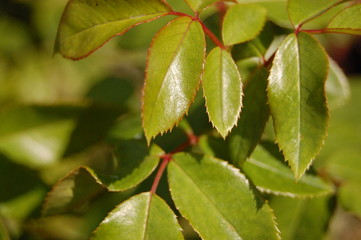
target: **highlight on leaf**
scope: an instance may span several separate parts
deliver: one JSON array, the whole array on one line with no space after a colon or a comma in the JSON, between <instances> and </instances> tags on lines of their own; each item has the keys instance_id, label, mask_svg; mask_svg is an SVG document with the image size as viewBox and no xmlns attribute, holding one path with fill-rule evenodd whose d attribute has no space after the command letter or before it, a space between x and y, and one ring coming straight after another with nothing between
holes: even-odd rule
<instances>
[{"instance_id":1,"label":"highlight on leaf","mask_svg":"<svg viewBox=\"0 0 361 240\"><path fill-rule=\"evenodd\" d=\"M178 17L172 21L162 29L158 33L153 40L148 56L145 84L143 92L143 125L148 144L153 137L171 129L178 124L192 103L200 83L205 55L205 37L200 23L189 17Z\"/></svg>"}]
</instances>

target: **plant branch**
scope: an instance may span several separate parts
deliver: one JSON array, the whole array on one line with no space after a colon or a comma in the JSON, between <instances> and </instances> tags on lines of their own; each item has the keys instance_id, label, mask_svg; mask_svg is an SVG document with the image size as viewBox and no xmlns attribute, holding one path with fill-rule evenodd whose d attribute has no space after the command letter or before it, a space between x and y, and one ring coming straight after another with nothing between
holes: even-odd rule
<instances>
[{"instance_id":1,"label":"plant branch","mask_svg":"<svg viewBox=\"0 0 361 240\"><path fill-rule=\"evenodd\" d=\"M162 160L161 164L154 179L152 187L150 192L153 194L155 194L159 184L161 178L169 162L172 161L172 158L174 154L184 151L187 147L192 146L198 143L199 138L195 135L192 133L187 133L188 139L187 141L182 144L174 150L169 153L165 154L164 154L161 156L160 157Z\"/></svg>"},{"instance_id":2,"label":"plant branch","mask_svg":"<svg viewBox=\"0 0 361 240\"><path fill-rule=\"evenodd\" d=\"M223 44L213 33L200 19L198 15L195 17L189 15L185 13L173 11L171 12L169 12L168 15L180 16L184 16L189 17L196 21L198 21L201 25L204 32L217 46L223 49L227 49L226 48Z\"/></svg>"}]
</instances>

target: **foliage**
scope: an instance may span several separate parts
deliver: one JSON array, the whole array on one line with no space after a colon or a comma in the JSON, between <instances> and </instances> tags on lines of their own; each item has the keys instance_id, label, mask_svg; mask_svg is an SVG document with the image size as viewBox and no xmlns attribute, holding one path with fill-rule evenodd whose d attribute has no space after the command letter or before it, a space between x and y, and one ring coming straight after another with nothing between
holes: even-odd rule
<instances>
[{"instance_id":1,"label":"foliage","mask_svg":"<svg viewBox=\"0 0 361 240\"><path fill-rule=\"evenodd\" d=\"M0 100L3 105L0 110L0 239L108 239L319 239L329 233L327 226L336 212L331 201L360 218L361 153L359 149L360 134L353 129L360 129L360 112L355 110L359 103L360 83L354 80L350 89L346 77L336 62L329 56L319 35L329 33L361 35L361 4L356 1L335 1L287 0L266 1L240 0L228 1L188 0L182 1L70 0L63 11L55 42L55 52L73 60L87 58L77 63L55 58L51 64L51 76L58 77L57 72L69 72L70 66L75 65L82 69L59 78L54 85L45 86L40 100L31 94L32 76L25 91L30 93L25 97L6 95L0 90ZM60 86L68 86L78 98L64 98ZM73 88L75 82L87 82L85 76L96 76L101 79ZM58 87L59 97L48 91ZM4 51L4 56L14 59L18 57ZM121 34L120 42L108 41ZM334 35L325 35L329 42L333 42ZM347 103L351 90L355 96ZM116 42L123 50L115 51ZM150 45L146 57L143 49ZM144 80L142 95L139 85ZM63 232L57 232L60 224ZM29 60L26 65L36 64Z\"/></svg>"}]
</instances>

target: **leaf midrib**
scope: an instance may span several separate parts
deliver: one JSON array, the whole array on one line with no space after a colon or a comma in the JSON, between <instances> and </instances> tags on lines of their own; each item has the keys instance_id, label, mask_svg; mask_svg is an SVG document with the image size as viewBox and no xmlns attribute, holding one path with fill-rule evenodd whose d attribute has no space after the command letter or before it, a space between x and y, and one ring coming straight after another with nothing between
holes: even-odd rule
<instances>
[{"instance_id":1,"label":"leaf midrib","mask_svg":"<svg viewBox=\"0 0 361 240\"><path fill-rule=\"evenodd\" d=\"M170 63L168 66L167 70L162 78L163 78L163 80L160 88L157 94L156 101L155 99L154 106L156 106L159 100L160 96L161 93L164 88L166 82L164 78L168 73L170 69L169 65L170 66L171 66L174 60L179 53L179 49L181 48L182 43L183 43L185 38L189 31L190 27L193 22L194 21L190 21L179 42L171 58ZM152 108L151 114L149 122L152 126L153 124L153 120L155 111L155 108Z\"/></svg>"},{"instance_id":2,"label":"leaf midrib","mask_svg":"<svg viewBox=\"0 0 361 240\"><path fill-rule=\"evenodd\" d=\"M176 161L172 161L173 164L177 166L178 166L179 170L181 170L187 177L188 175L189 180L194 183L194 185L199 192L211 203L221 216L223 216L224 219L228 221L226 222L230 224L229 225L237 234L240 238L241 240L243 239L240 234L235 227L231 222L223 213L217 206L208 196L196 183L192 177L182 168L181 167Z\"/></svg>"}]
</instances>

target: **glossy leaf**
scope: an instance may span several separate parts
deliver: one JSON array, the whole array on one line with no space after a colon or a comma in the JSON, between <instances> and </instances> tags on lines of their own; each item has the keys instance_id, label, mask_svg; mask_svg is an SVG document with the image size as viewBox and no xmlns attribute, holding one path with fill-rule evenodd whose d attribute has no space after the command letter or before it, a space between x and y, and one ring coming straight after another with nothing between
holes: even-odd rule
<instances>
[{"instance_id":1,"label":"glossy leaf","mask_svg":"<svg viewBox=\"0 0 361 240\"><path fill-rule=\"evenodd\" d=\"M288 12L290 19L295 27L319 15L325 11L338 3L342 1L343 0L316 0L318 1L310 0L289 0L288 3Z\"/></svg>"},{"instance_id":2,"label":"glossy leaf","mask_svg":"<svg viewBox=\"0 0 361 240\"><path fill-rule=\"evenodd\" d=\"M148 192L137 195L124 202L115 208L103 221L93 235L92 240L167 240L172 239L176 240L183 239L180 227L177 222L176 217L170 208L161 198L154 194Z\"/></svg>"},{"instance_id":3,"label":"glossy leaf","mask_svg":"<svg viewBox=\"0 0 361 240\"><path fill-rule=\"evenodd\" d=\"M158 33L154 39L148 56L148 60L143 99L143 124L146 137L148 142L159 133L163 133L171 129L182 119L183 115L187 112L190 105L193 100L200 82L205 54L205 37L200 23L188 17L179 17L168 24Z\"/></svg>"},{"instance_id":4,"label":"glossy leaf","mask_svg":"<svg viewBox=\"0 0 361 240\"><path fill-rule=\"evenodd\" d=\"M217 2L220 2L220 0L185 0L187 3L191 8L193 10L197 12L203 11L202 10L210 5L211 5Z\"/></svg>"},{"instance_id":5,"label":"glossy leaf","mask_svg":"<svg viewBox=\"0 0 361 240\"><path fill-rule=\"evenodd\" d=\"M225 162L214 158L206 156L202 158L181 153L175 155L168 166L168 180L173 201L180 212L190 223L194 229L198 232L202 239L206 240L221 239L225 240L244 239L278 239L277 231L271 210L268 205L255 197L245 177L236 169L232 167Z\"/></svg>"},{"instance_id":6,"label":"glossy leaf","mask_svg":"<svg viewBox=\"0 0 361 240\"><path fill-rule=\"evenodd\" d=\"M256 37L262 30L266 20L266 16L267 12L264 8L258 5L248 4L238 4L229 8L227 12L224 17L222 29L222 35L225 45L232 45L248 41Z\"/></svg>"},{"instance_id":7,"label":"glossy leaf","mask_svg":"<svg viewBox=\"0 0 361 240\"><path fill-rule=\"evenodd\" d=\"M276 54L274 59L269 78L268 97L271 113L273 118L277 142L285 157L285 160L288 161L297 179L301 177L319 151L325 138L328 118L324 86L327 75L328 63L326 53L319 43L312 37L306 33L301 32L297 35L291 34L283 41Z\"/></svg>"},{"instance_id":8,"label":"glossy leaf","mask_svg":"<svg viewBox=\"0 0 361 240\"><path fill-rule=\"evenodd\" d=\"M250 158L243 164L242 169L247 176L251 179L253 184L261 191L272 193L277 195L281 195L293 197L307 197L318 196L332 193L333 189L331 185L327 184L320 178L316 176L308 174L304 175L297 181L296 181L292 172L283 162L283 159L274 155L263 147L260 144L254 151ZM274 151L278 152L278 148L273 146L272 145Z\"/></svg>"},{"instance_id":9,"label":"glossy leaf","mask_svg":"<svg viewBox=\"0 0 361 240\"><path fill-rule=\"evenodd\" d=\"M242 81L236 65L231 56L227 51L217 47L210 52L206 60L203 79L202 81L207 110L210 120L223 138L225 138L238 120L242 105Z\"/></svg>"},{"instance_id":10,"label":"glossy leaf","mask_svg":"<svg viewBox=\"0 0 361 240\"><path fill-rule=\"evenodd\" d=\"M345 33L350 34L361 35L361 4L355 4L350 7L345 9L339 13L333 18L329 24L326 29L326 32L330 32Z\"/></svg>"},{"instance_id":11,"label":"glossy leaf","mask_svg":"<svg viewBox=\"0 0 361 240\"><path fill-rule=\"evenodd\" d=\"M59 26L55 47L55 51L59 52L68 58L75 59L79 59L85 57L93 52L114 36L122 34L135 25L155 19L170 12L170 7L160 0L140 0L136 1L116 0L111 1L103 0L94 1L90 0L71 0L66 7Z\"/></svg>"},{"instance_id":12,"label":"glossy leaf","mask_svg":"<svg viewBox=\"0 0 361 240\"><path fill-rule=\"evenodd\" d=\"M269 108L267 104L267 96L266 92L268 72L265 68L260 68L253 72L245 87L244 106L239 120L237 126L231 133L229 141L229 149L232 161L238 166L241 166L246 159L251 154L261 138L267 121L269 117Z\"/></svg>"},{"instance_id":13,"label":"glossy leaf","mask_svg":"<svg viewBox=\"0 0 361 240\"><path fill-rule=\"evenodd\" d=\"M350 95L350 89L347 78L343 71L342 70L335 61L330 58L329 59L330 68L329 71L328 78L326 82L326 92L328 104L332 110L333 109L343 105L349 99Z\"/></svg>"},{"instance_id":14,"label":"glossy leaf","mask_svg":"<svg viewBox=\"0 0 361 240\"><path fill-rule=\"evenodd\" d=\"M43 207L43 215L54 215L64 213L74 212L78 212L88 204L90 200L91 200L99 194L105 189L98 183L95 180L87 168L81 167L72 172L67 176L54 185L53 189L48 194Z\"/></svg>"},{"instance_id":15,"label":"glossy leaf","mask_svg":"<svg viewBox=\"0 0 361 240\"><path fill-rule=\"evenodd\" d=\"M277 222L281 232L281 236L282 240L296 240L300 239L315 240L323 239L331 214L329 207L329 198L325 197L321 197L313 199L296 199L281 197L275 197L271 199L270 204L276 216Z\"/></svg>"},{"instance_id":16,"label":"glossy leaf","mask_svg":"<svg viewBox=\"0 0 361 240\"><path fill-rule=\"evenodd\" d=\"M155 169L159 163L160 157L163 153L162 149L155 145L149 148L146 145L143 141L129 140L131 141L121 141L115 149L115 153L113 157L112 166L108 166L108 168L101 171L97 170L92 171L96 178L111 191L124 191L136 186L148 177Z\"/></svg>"}]
</instances>

